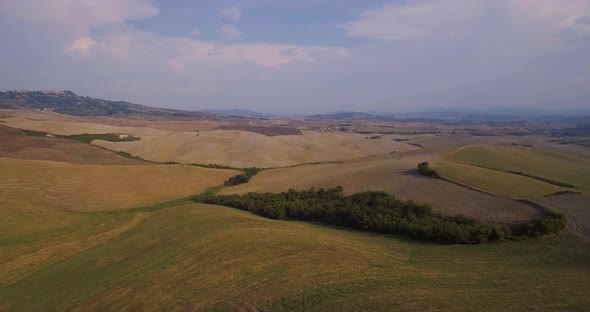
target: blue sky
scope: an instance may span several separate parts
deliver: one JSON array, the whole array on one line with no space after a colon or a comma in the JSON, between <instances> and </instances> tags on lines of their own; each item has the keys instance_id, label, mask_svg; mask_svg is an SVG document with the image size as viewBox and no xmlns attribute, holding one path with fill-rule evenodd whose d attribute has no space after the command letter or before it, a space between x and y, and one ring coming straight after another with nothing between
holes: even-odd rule
<instances>
[{"instance_id":1,"label":"blue sky","mask_svg":"<svg viewBox=\"0 0 590 312\"><path fill-rule=\"evenodd\" d=\"M120 99L155 106L198 110L206 108L238 108L281 113L312 113L349 110L393 112L414 109L445 107L483 108L512 106L559 110L590 108L590 0L392 0L388 1L314 0L284 1L258 0L247 1L53 0L2 0L0 4L0 89L68 89L83 95L112 99Z\"/></svg>"}]
</instances>

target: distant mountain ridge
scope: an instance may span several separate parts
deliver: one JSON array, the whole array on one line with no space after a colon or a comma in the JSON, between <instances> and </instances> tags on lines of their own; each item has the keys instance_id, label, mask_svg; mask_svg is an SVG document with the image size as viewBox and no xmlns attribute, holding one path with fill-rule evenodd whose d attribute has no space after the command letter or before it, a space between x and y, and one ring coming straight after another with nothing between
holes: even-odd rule
<instances>
[{"instance_id":1,"label":"distant mountain ridge","mask_svg":"<svg viewBox=\"0 0 590 312\"><path fill-rule=\"evenodd\" d=\"M94 98L78 95L70 91L26 91L14 91L0 92L0 108L18 108L47 110L63 114L75 116L88 116L129 117L133 116L156 117L181 118L204 118L209 116L207 113L201 112L159 108L136 104L124 101L114 101Z\"/></svg>"},{"instance_id":2,"label":"distant mountain ridge","mask_svg":"<svg viewBox=\"0 0 590 312\"><path fill-rule=\"evenodd\" d=\"M235 109L208 109L200 110L201 112L219 115L241 116L246 117L271 117L276 116L272 114L259 112L248 110L233 108Z\"/></svg>"},{"instance_id":3,"label":"distant mountain ridge","mask_svg":"<svg viewBox=\"0 0 590 312\"><path fill-rule=\"evenodd\" d=\"M347 112L340 112L336 113L320 114L306 116L307 118L319 120L332 120L355 121L385 121L408 122L444 122L444 119L434 118L419 117L405 118L398 118L396 114L391 113Z\"/></svg>"},{"instance_id":4,"label":"distant mountain ridge","mask_svg":"<svg viewBox=\"0 0 590 312\"><path fill-rule=\"evenodd\" d=\"M70 91L55 91L21 90L0 92L0 109L20 108L46 110L73 116L137 117L156 118L191 119L231 118L233 116L257 118L275 117L277 115L241 109L207 109L199 111L194 111L160 108L131 103L126 101L114 101L82 96ZM359 112L343 111L323 114L301 115L303 117L314 120L368 121L417 122L480 124L487 124L497 126L505 125L526 124L530 122L542 122L565 123L581 128L586 128L590 126L590 110L568 111L551 111L528 108L508 107L494 107L490 108L448 108L416 110L401 112Z\"/></svg>"},{"instance_id":5,"label":"distant mountain ridge","mask_svg":"<svg viewBox=\"0 0 590 312\"><path fill-rule=\"evenodd\" d=\"M310 115L305 117L315 120L354 121L381 121L404 122L429 122L451 124L459 123L464 124L486 124L496 126L507 125L526 124L532 122L541 122L564 123L574 124L578 127L587 127L590 123L590 112L580 111L577 115L567 112L557 112L529 109L516 108L512 109L502 108L504 109L489 109L483 110L465 109L420 111L410 112L389 113L379 112L341 112Z\"/></svg>"}]
</instances>

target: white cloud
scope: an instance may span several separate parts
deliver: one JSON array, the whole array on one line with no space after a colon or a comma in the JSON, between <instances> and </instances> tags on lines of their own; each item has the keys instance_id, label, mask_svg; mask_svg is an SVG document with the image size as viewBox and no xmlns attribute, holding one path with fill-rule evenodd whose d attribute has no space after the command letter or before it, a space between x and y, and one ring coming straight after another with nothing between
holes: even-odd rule
<instances>
[{"instance_id":1,"label":"white cloud","mask_svg":"<svg viewBox=\"0 0 590 312\"><path fill-rule=\"evenodd\" d=\"M219 33L222 35L224 39L231 40L235 40L240 38L242 34L242 32L236 27L232 25L224 24L220 27Z\"/></svg>"},{"instance_id":2,"label":"white cloud","mask_svg":"<svg viewBox=\"0 0 590 312\"><path fill-rule=\"evenodd\" d=\"M218 48L215 58L224 62L232 64L247 63L251 63L271 67L302 61L309 62L313 62L318 57L322 57L327 54L332 59L341 59L346 58L348 54L347 50L343 48L325 47L316 46L306 47L297 45L273 44L258 42L253 43L230 45L223 46Z\"/></svg>"},{"instance_id":3,"label":"white cloud","mask_svg":"<svg viewBox=\"0 0 590 312\"><path fill-rule=\"evenodd\" d=\"M506 0L509 9L512 14L513 20L527 22L537 27L541 27L549 33L556 34L570 31L582 35L586 35L590 34L590 0L562 0L558 1L554 0Z\"/></svg>"},{"instance_id":4,"label":"white cloud","mask_svg":"<svg viewBox=\"0 0 590 312\"><path fill-rule=\"evenodd\" d=\"M590 93L587 83L590 76L590 40L569 40L588 35L588 0L402 0L360 13L358 19L343 26L349 36L373 39L360 44L350 40L349 48L305 44L214 40L206 40L206 36L170 36L142 30L132 25L130 20L155 16L158 12L152 1L130 0L0 0L0 35L4 43L0 51L0 84L6 89L23 89L68 88L85 95L108 98L121 98L141 103L167 107L199 108L216 106L230 108L238 106L262 110L302 112L370 109L388 111L410 107L504 105L587 107ZM234 19L227 18L224 23L235 26Z\"/></svg>"},{"instance_id":5,"label":"white cloud","mask_svg":"<svg viewBox=\"0 0 590 312\"><path fill-rule=\"evenodd\" d=\"M96 41L95 41L91 38L85 37L87 38L81 38L73 41L66 47L66 51L69 52L73 53L78 54L86 58L90 56L91 49L96 45Z\"/></svg>"},{"instance_id":6,"label":"white cloud","mask_svg":"<svg viewBox=\"0 0 590 312\"><path fill-rule=\"evenodd\" d=\"M273 67L298 62L313 62L317 56L325 57L333 53L333 59L341 59L346 52L344 48L277 44L263 42L236 44L219 43L188 37L180 37L164 36L136 29L125 22L131 20L155 16L160 12L151 0L46 0L42 1L26 0L8 0L0 4L1 12L8 12L22 24L36 25L35 36L57 36L56 44L62 44L62 50L68 54L78 55L89 61L123 61L135 63L144 62L145 66L154 66L168 69L176 73L186 71L181 68L194 68L205 63L216 63L220 65L232 65L248 63L268 67ZM225 39L232 40L239 39L242 33L236 26L223 24L219 32ZM222 11L227 19L238 20L242 14L237 5ZM101 29L100 35L91 35L93 30ZM195 37L201 33L198 31L190 33Z\"/></svg>"},{"instance_id":7,"label":"white cloud","mask_svg":"<svg viewBox=\"0 0 590 312\"><path fill-rule=\"evenodd\" d=\"M509 17L509 22L516 27L538 27L540 31L554 34L566 31L590 33L590 0L410 0L406 1L388 3L379 8L362 11L358 19L341 26L350 37L363 37L386 41L416 40L426 38L430 36L448 36L452 37L472 31L475 21L483 18L485 14L495 10L503 11L505 16Z\"/></svg>"},{"instance_id":8,"label":"white cloud","mask_svg":"<svg viewBox=\"0 0 590 312\"><path fill-rule=\"evenodd\" d=\"M342 26L350 37L366 37L378 40L405 40L420 39L443 29L456 31L464 29L474 17L482 13L484 0L408 0L410 1L389 3L377 9L363 11L358 20L350 22Z\"/></svg>"},{"instance_id":9,"label":"white cloud","mask_svg":"<svg viewBox=\"0 0 590 312\"><path fill-rule=\"evenodd\" d=\"M240 8L235 5L231 7L220 10L220 14L223 18L228 19L234 21L238 21L241 17L242 13Z\"/></svg>"},{"instance_id":10,"label":"white cloud","mask_svg":"<svg viewBox=\"0 0 590 312\"><path fill-rule=\"evenodd\" d=\"M32 0L3 0L0 4L0 10L8 12L13 16L22 20L41 27L46 27L66 33L73 33L84 35L88 33L90 29L102 27L109 25L125 23L130 20L141 19L159 15L159 9L153 5L153 0L46 0L42 1Z\"/></svg>"},{"instance_id":11,"label":"white cloud","mask_svg":"<svg viewBox=\"0 0 590 312\"><path fill-rule=\"evenodd\" d=\"M216 43L197 39L178 37L166 37L147 32L132 29L118 30L96 38L85 38L74 41L67 52L78 53L85 57L92 55L98 58L102 56L108 59L133 62L142 61L153 66L160 64L178 74L186 73L188 69L198 70L196 68L204 64L234 65L243 64L253 64L270 68L297 62L312 62L319 58L337 60L344 60L348 55L348 50L344 48L317 46L304 46L291 44L277 44L261 42L230 44Z\"/></svg>"}]
</instances>

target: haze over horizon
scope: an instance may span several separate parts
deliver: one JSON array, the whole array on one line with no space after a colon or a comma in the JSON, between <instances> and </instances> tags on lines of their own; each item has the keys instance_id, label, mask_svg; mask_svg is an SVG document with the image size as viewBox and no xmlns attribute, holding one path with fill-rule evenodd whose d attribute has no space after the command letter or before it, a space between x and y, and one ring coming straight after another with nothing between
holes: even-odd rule
<instances>
[{"instance_id":1,"label":"haze over horizon","mask_svg":"<svg viewBox=\"0 0 590 312\"><path fill-rule=\"evenodd\" d=\"M393 111L424 108L482 108L511 106L555 110L577 110L590 108L590 0L441 0L347 1L307 0L278 3L266 0L239 1L61 0L5 0L0 3L0 34L3 38L0 53L0 89L71 90L81 95L128 101L152 106L193 110L234 108L275 113L319 113L341 111Z\"/></svg>"}]
</instances>

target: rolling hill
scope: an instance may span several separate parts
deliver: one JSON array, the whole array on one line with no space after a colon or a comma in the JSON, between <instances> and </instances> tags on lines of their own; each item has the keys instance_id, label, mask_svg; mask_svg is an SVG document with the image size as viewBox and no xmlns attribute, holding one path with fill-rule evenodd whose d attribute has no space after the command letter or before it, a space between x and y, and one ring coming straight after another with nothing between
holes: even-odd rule
<instances>
[{"instance_id":1,"label":"rolling hill","mask_svg":"<svg viewBox=\"0 0 590 312\"><path fill-rule=\"evenodd\" d=\"M581 240L565 236L554 236L538 240L466 247L426 244L393 236L372 234L298 222L268 220L245 212L223 207L181 202L154 210L149 209L109 214L104 213L78 214L54 212L34 216L40 220L61 219L62 225L37 232L40 228L23 231L0 244L0 307L4 310L73 310L98 311L107 306L111 309L186 311L191 310L214 311L271 311L446 310L582 310L589 305L589 245ZM5 226L6 221L3 217L0 226Z\"/></svg>"},{"instance_id":2,"label":"rolling hill","mask_svg":"<svg viewBox=\"0 0 590 312\"><path fill-rule=\"evenodd\" d=\"M151 107L143 105L130 103L125 101L113 101L82 96L76 94L70 91L9 91L5 92L0 92L0 108L9 109L19 108L48 110L63 114L75 116L99 116L122 117L138 116L149 117L180 118L203 118L209 116L206 113L190 111L159 108Z\"/></svg>"}]
</instances>

